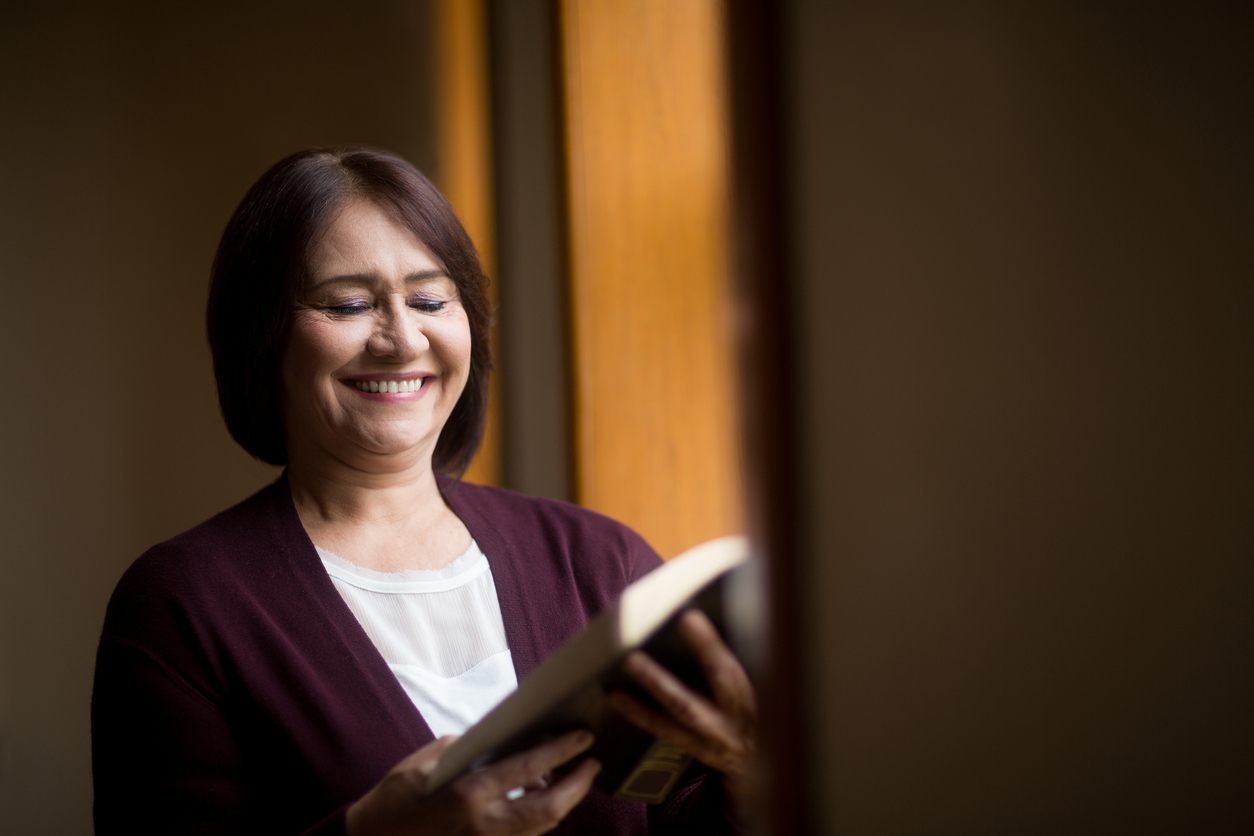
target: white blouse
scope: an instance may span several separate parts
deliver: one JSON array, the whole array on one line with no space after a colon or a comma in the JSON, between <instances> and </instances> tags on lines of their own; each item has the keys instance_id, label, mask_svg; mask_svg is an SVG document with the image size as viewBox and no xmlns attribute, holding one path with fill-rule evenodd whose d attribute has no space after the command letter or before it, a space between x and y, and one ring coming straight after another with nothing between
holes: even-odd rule
<instances>
[{"instance_id":1,"label":"white blouse","mask_svg":"<svg viewBox=\"0 0 1254 836\"><path fill-rule=\"evenodd\" d=\"M476 542L462 555L441 569L380 572L357 566L320 547L316 548L330 579L436 736L463 733L518 686L489 563Z\"/></svg>"}]
</instances>

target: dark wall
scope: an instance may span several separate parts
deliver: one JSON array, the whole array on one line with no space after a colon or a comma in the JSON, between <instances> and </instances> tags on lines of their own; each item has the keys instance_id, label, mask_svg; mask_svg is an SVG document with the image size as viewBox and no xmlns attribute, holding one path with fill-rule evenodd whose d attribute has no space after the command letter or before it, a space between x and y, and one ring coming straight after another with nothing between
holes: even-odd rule
<instances>
[{"instance_id":1,"label":"dark wall","mask_svg":"<svg viewBox=\"0 0 1254 836\"><path fill-rule=\"evenodd\" d=\"M570 334L567 313L563 160L561 136L556 4L534 0L492 0L488 4L491 35L495 195L496 205L499 347L495 362L501 377L503 401L503 486L526 493L569 501L574 498L571 428Z\"/></svg>"},{"instance_id":2,"label":"dark wall","mask_svg":"<svg viewBox=\"0 0 1254 836\"><path fill-rule=\"evenodd\" d=\"M0 777L0 831L8 835L90 833L88 710L94 650L107 597L121 572L143 549L213 514L273 478L274 470L251 461L227 436L218 414L202 320L208 270L218 235L247 186L280 156L302 147L359 141L391 148L431 173L435 163L424 2L231 2L206 3L6 4L0 33L0 155L6 162L0 194L0 277L9 306L0 325L0 349L10 378L0 417L5 442L0 492Z\"/></svg>"},{"instance_id":3,"label":"dark wall","mask_svg":"<svg viewBox=\"0 0 1254 836\"><path fill-rule=\"evenodd\" d=\"M1254 362L1254 205L1251 199L1251 20L1247 4L790 2L787 9L795 331L801 408L799 435L812 721L818 733L812 788L825 833L1248 832L1254 823L1250 661L1254 560L1251 366Z\"/></svg>"}]
</instances>

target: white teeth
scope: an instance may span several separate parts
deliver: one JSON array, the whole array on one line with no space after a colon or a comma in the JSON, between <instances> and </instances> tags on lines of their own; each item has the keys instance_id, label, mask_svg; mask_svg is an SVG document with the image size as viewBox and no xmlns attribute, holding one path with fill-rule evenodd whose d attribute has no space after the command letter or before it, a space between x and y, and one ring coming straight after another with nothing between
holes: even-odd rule
<instances>
[{"instance_id":1,"label":"white teeth","mask_svg":"<svg viewBox=\"0 0 1254 836\"><path fill-rule=\"evenodd\" d=\"M415 379L384 381L368 381L356 380L352 384L361 391L375 393L408 393L418 391L422 386L422 378Z\"/></svg>"}]
</instances>

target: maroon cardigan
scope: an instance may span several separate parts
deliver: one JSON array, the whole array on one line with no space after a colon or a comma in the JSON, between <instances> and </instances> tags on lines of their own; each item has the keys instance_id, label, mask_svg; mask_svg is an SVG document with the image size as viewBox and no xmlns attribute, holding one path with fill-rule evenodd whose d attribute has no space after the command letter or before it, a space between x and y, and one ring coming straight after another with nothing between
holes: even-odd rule
<instances>
[{"instance_id":1,"label":"maroon cardigan","mask_svg":"<svg viewBox=\"0 0 1254 836\"><path fill-rule=\"evenodd\" d=\"M149 550L124 574L109 604L98 654L92 705L96 833L260 834L343 833L344 810L404 757L434 739L428 727L331 582L296 513L285 477L194 529ZM621 524L576 506L443 479L440 490L490 560L513 664L520 679L616 598L623 588L661 562L644 540ZM656 808L611 800L594 790L565 820L556 834L724 833L721 782L709 776Z\"/></svg>"}]
</instances>

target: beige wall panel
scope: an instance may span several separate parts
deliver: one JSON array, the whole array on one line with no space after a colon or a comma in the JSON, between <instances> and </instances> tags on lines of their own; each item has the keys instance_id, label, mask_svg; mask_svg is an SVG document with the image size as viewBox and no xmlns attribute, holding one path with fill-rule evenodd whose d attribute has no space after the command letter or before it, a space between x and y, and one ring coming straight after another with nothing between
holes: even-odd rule
<instances>
[{"instance_id":1,"label":"beige wall panel","mask_svg":"<svg viewBox=\"0 0 1254 836\"><path fill-rule=\"evenodd\" d=\"M432 3L432 26L434 38L435 126L438 166L436 181L478 248L486 273L494 279L490 291L494 308L498 299L495 281L495 240L493 196L487 18L483 0L437 0ZM501 396L495 374L490 383L488 424L483 442L464 478L480 484L501 485ZM497 354L499 340L495 326L492 330L493 357Z\"/></svg>"},{"instance_id":2,"label":"beige wall panel","mask_svg":"<svg viewBox=\"0 0 1254 836\"><path fill-rule=\"evenodd\" d=\"M665 556L740 526L739 491L725 246L726 166L721 7L715 0L618 2L565 1L561 8L568 152L577 496L581 503L633 525Z\"/></svg>"}]
</instances>

